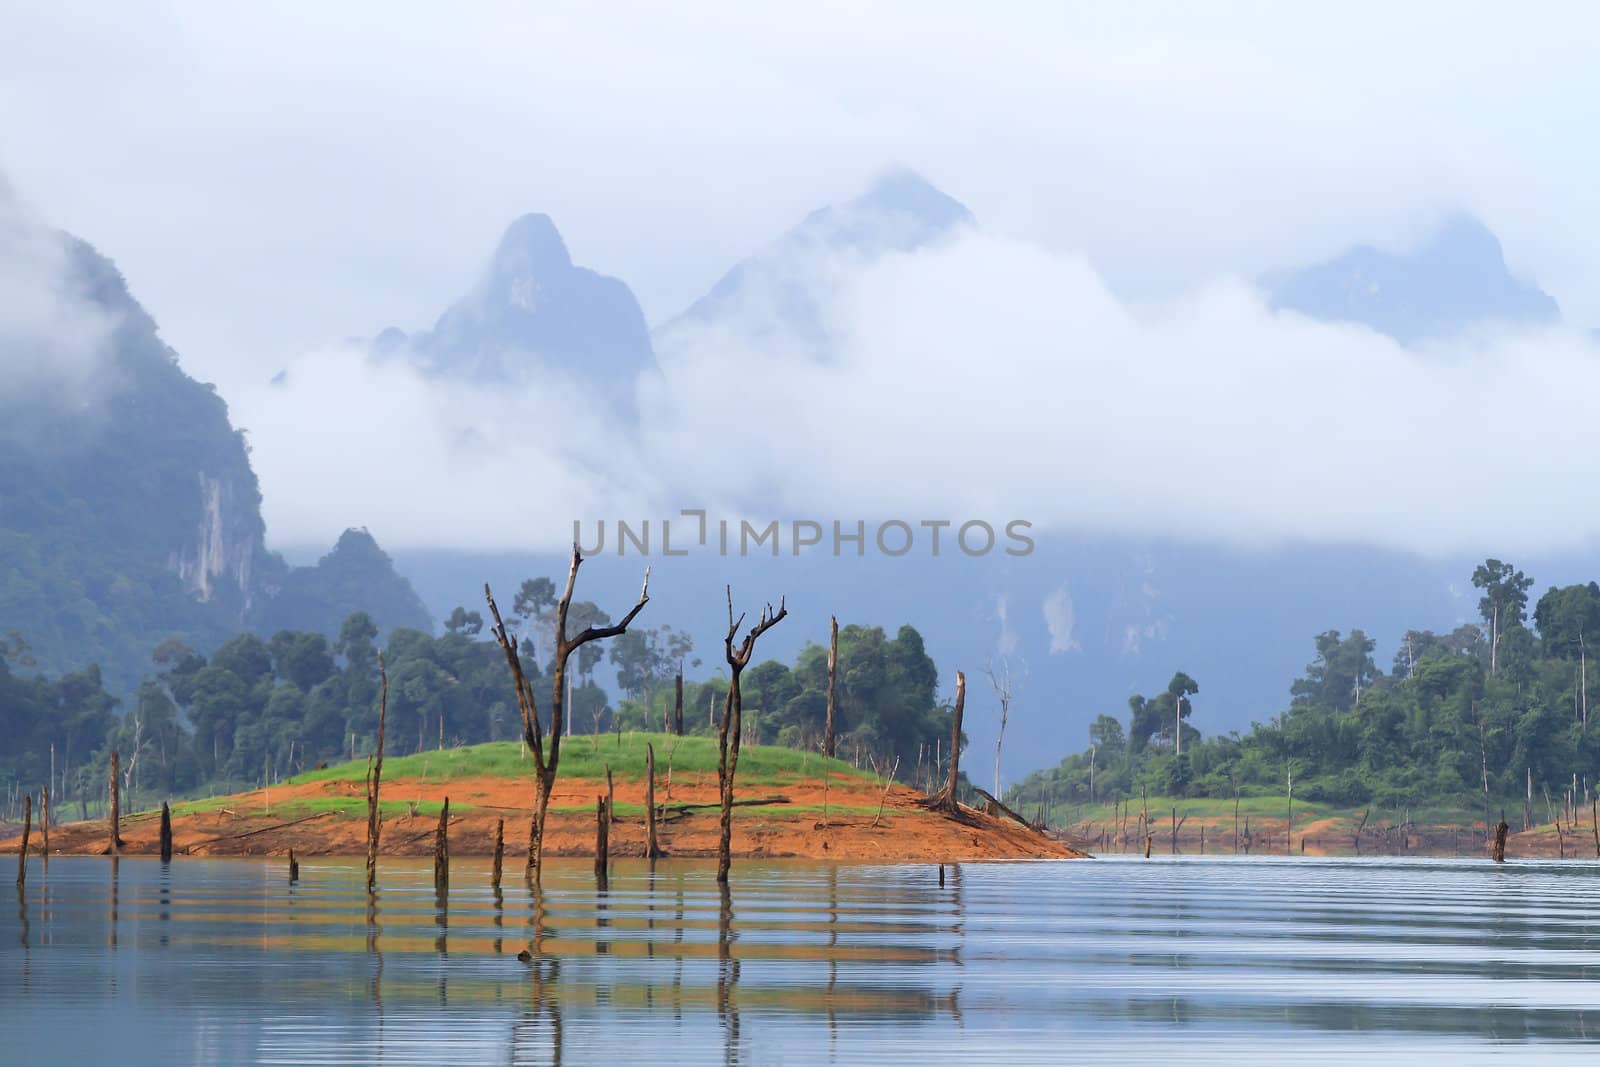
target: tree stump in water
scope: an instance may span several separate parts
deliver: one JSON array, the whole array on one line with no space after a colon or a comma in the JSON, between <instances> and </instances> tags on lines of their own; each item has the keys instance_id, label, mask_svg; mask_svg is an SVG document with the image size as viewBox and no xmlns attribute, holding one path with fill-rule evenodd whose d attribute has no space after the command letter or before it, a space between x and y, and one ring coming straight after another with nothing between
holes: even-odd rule
<instances>
[{"instance_id":1,"label":"tree stump in water","mask_svg":"<svg viewBox=\"0 0 1600 1067\"><path fill-rule=\"evenodd\" d=\"M1505 858L1505 846L1509 827L1503 818L1496 827L1494 836L1492 858L1495 863L1503 863Z\"/></svg>"},{"instance_id":2,"label":"tree stump in water","mask_svg":"<svg viewBox=\"0 0 1600 1067\"><path fill-rule=\"evenodd\" d=\"M492 886L498 890L501 884L504 852L504 819L500 818L497 822L494 845L492 865Z\"/></svg>"},{"instance_id":3,"label":"tree stump in water","mask_svg":"<svg viewBox=\"0 0 1600 1067\"><path fill-rule=\"evenodd\" d=\"M120 836L120 813L118 779L119 775L119 753L114 751L110 754L109 771L109 854L119 855L123 842Z\"/></svg>"},{"instance_id":4,"label":"tree stump in water","mask_svg":"<svg viewBox=\"0 0 1600 1067\"><path fill-rule=\"evenodd\" d=\"M20 888L24 886L27 872L27 855L31 828L32 802L31 794L24 795L24 824L19 852L18 874L16 880L16 885Z\"/></svg>"},{"instance_id":5,"label":"tree stump in water","mask_svg":"<svg viewBox=\"0 0 1600 1067\"><path fill-rule=\"evenodd\" d=\"M597 816L595 872L600 888L606 888L608 862L610 814L606 800L603 796L597 798Z\"/></svg>"},{"instance_id":6,"label":"tree stump in water","mask_svg":"<svg viewBox=\"0 0 1600 1067\"><path fill-rule=\"evenodd\" d=\"M449 814L449 799L447 795L443 801L436 834L434 856L434 878L436 889L442 889L448 885L449 875L448 826Z\"/></svg>"},{"instance_id":7,"label":"tree stump in water","mask_svg":"<svg viewBox=\"0 0 1600 1067\"><path fill-rule=\"evenodd\" d=\"M290 848L288 853L289 881L291 885L297 883L299 876L299 864L294 854L294 850Z\"/></svg>"},{"instance_id":8,"label":"tree stump in water","mask_svg":"<svg viewBox=\"0 0 1600 1067\"><path fill-rule=\"evenodd\" d=\"M171 814L168 802L164 801L162 805L159 838L160 858L163 863L170 863L173 851Z\"/></svg>"}]
</instances>

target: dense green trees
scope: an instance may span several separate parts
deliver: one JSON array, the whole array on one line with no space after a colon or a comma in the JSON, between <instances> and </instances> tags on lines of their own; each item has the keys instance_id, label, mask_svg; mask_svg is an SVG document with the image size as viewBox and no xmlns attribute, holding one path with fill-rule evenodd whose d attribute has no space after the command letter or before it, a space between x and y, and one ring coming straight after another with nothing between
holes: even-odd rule
<instances>
[{"instance_id":1,"label":"dense green trees","mask_svg":"<svg viewBox=\"0 0 1600 1067\"><path fill-rule=\"evenodd\" d=\"M1185 722L1181 757L1173 744L1175 691L1131 699L1126 739L1119 721L1103 714L1090 726L1090 749L1029 777L1007 793L1012 802L1030 812L1040 801L1081 802L1101 800L1149 791L1177 795L1228 797L1235 792L1281 793L1292 768L1296 796L1344 804L1391 806L1450 805L1476 811L1486 806L1520 811L1530 777L1541 814L1546 788L1556 798L1576 777L1580 790L1600 773L1600 739L1587 728L1587 649L1600 629L1600 587L1593 583L1548 589L1532 611L1536 631L1526 626L1530 579L1510 565L1491 558L1474 571L1483 622L1442 634L1414 630L1404 634L1388 675L1373 662L1374 641L1360 630L1317 634L1311 663L1290 688L1290 703L1281 714L1242 733L1203 738Z\"/></svg>"},{"instance_id":2,"label":"dense green trees","mask_svg":"<svg viewBox=\"0 0 1600 1067\"><path fill-rule=\"evenodd\" d=\"M245 788L371 749L377 724L379 629L364 611L344 618L333 641L319 632L283 630L266 639L251 633L235 635L206 656L176 637L157 645L146 676L132 696L116 700L94 667L52 678L39 674L20 637L0 644L0 728L12 742L0 751L0 786L34 789L51 779L50 750L55 745L57 794L97 802L103 796L105 759L112 748L121 753L125 782L136 802L195 790ZM519 714L506 688L503 652L486 636L481 613L458 607L437 636L417 629L394 629L383 646L389 678L388 749L397 754L520 736ZM841 754L861 761L900 758L902 778L933 765L936 743L948 745L949 713L937 700L937 673L916 630L906 625L891 639L880 627L848 626L841 631L839 673ZM621 701L616 705L597 677L604 662L596 645L579 649L569 720L573 733L602 733L617 729L662 729L671 710L677 671L700 666L688 634L663 626L624 634L607 651ZM821 735L825 709L826 649L808 644L793 665L770 660L751 666L744 676L746 738L813 749ZM522 632L524 668L530 678L548 675L553 582L536 578L524 584L513 606L514 625ZM685 685L685 726L690 733L714 733L727 690L724 677ZM605 623L604 613L593 603L576 602L569 627Z\"/></svg>"}]
</instances>

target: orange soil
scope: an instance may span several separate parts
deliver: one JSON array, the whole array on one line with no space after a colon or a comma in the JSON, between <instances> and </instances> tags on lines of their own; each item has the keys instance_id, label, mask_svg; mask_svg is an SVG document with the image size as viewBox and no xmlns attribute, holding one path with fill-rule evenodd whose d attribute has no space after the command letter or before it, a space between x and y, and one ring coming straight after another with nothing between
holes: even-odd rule
<instances>
[{"instance_id":1,"label":"orange soil","mask_svg":"<svg viewBox=\"0 0 1600 1067\"><path fill-rule=\"evenodd\" d=\"M1011 821L964 808L960 821L926 812L915 804L921 794L898 784L890 791L876 826L874 814L836 812L841 808L877 810L882 794L871 782L834 775L825 800L835 813L823 821L824 793L817 778L743 789L739 800L783 799L760 807L734 807L732 846L735 856L895 862L947 862L1010 858L1072 858L1084 854ZM271 855L365 855L366 810L322 813L307 818L303 808L284 810L286 802L328 797L365 801L362 785L348 782L312 782L235 795L218 810L173 817L174 851L179 854L224 856ZM497 821L504 818L508 870L526 849L533 791L531 782L478 776L434 783L404 778L382 782L384 803L451 799L450 848L454 855L490 855ZM657 804L669 806L669 816L658 822L658 844L669 856L715 856L718 836L717 782L710 773L678 777L668 799L664 785L657 790ZM557 856L593 855L595 835L595 800L606 792L603 779L558 779L546 828L545 852ZM395 856L431 856L438 816L401 814L384 816L380 854ZM97 854L105 851L107 831L104 819L53 826L50 844L53 854ZM141 855L159 852L159 813L145 812L122 820L123 854ZM643 856L645 841L644 815L620 815L610 832L610 851L617 856ZM644 807L643 782L616 780L615 802ZM15 853L21 842L14 837L0 845L0 852ZM29 851L43 847L35 827ZM683 812L674 809L684 805L712 805Z\"/></svg>"},{"instance_id":2,"label":"orange soil","mask_svg":"<svg viewBox=\"0 0 1600 1067\"><path fill-rule=\"evenodd\" d=\"M1396 828L1372 818L1361 834L1361 854L1376 856L1402 854L1420 856L1488 856L1488 847L1481 821L1473 826L1412 824L1403 846ZM1559 836L1551 824L1508 834L1506 850L1507 859L1600 856L1590 825L1583 823ZM1296 818L1293 834L1293 851L1310 856L1356 856L1354 841L1359 818L1336 816L1304 821ZM1204 852L1214 854L1233 853L1234 831L1232 816L1190 817L1181 824L1177 839L1177 853L1189 855L1200 854L1204 828ZM1247 844L1241 832L1239 851L1259 855L1284 855L1287 820L1253 816L1248 820L1252 840ZM1059 835L1081 848L1100 851L1103 823L1073 825L1068 833ZM1173 852L1170 820L1152 817L1152 856ZM1129 820L1127 843L1114 838L1102 849L1107 853L1131 853L1141 850L1136 817Z\"/></svg>"}]
</instances>

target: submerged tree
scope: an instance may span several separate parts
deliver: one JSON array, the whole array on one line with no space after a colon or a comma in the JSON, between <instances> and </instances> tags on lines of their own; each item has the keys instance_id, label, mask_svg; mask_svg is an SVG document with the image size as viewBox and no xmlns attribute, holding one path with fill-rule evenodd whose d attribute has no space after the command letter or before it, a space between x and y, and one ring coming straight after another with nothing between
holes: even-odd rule
<instances>
[{"instance_id":1,"label":"submerged tree","mask_svg":"<svg viewBox=\"0 0 1600 1067\"><path fill-rule=\"evenodd\" d=\"M768 603L758 620L735 648L735 637L746 615L734 619L730 585L727 590L729 626L725 641L725 656L730 675L724 713L719 728L719 756L718 773L721 805L717 881L726 885L728 880L731 846L731 821L734 781L739 755L742 730L741 674L750 661L758 638L786 617L786 606L782 598L775 614Z\"/></svg>"},{"instance_id":2,"label":"submerged tree","mask_svg":"<svg viewBox=\"0 0 1600 1067\"><path fill-rule=\"evenodd\" d=\"M536 807L530 826L527 870L537 879L541 866L543 837L548 807L558 772L562 733L567 712L565 683L568 658L590 642L622 635L648 602L648 566L638 601L617 624L589 624L571 638L566 633L577 573L583 558L575 542L565 588L556 606L553 634L552 687L549 743L548 752L533 690L527 679L518 652L518 638L507 629L487 583L485 587L486 600L493 619L492 631L507 658L517 696L525 741L534 758L536 770Z\"/></svg>"}]
</instances>

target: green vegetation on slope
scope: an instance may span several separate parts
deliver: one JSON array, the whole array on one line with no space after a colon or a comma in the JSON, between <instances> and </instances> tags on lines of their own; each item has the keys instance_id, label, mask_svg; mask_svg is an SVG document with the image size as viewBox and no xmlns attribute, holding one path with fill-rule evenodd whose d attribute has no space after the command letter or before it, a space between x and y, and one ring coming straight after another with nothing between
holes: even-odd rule
<instances>
[{"instance_id":1,"label":"green vegetation on slope","mask_svg":"<svg viewBox=\"0 0 1600 1067\"><path fill-rule=\"evenodd\" d=\"M1493 558L1474 570L1482 625L1465 625L1447 634L1407 631L1389 672L1379 670L1372 657L1374 642L1361 631L1326 631L1315 638L1315 658L1290 688L1290 704L1281 714L1244 732L1204 738L1189 720L1204 706L1201 686L1180 671L1164 693L1131 698L1127 723L1103 714L1090 726L1090 748L1029 776L1007 792L1007 802L1031 815L1043 804L1064 815L1078 805L1139 796L1140 789L1178 799L1186 811L1196 798L1271 796L1279 806L1292 778L1296 801L1390 811L1435 809L1522 814L1531 787L1533 821L1545 821L1570 792L1585 807L1600 764L1600 707L1589 708L1587 644L1600 633L1600 587L1593 583L1548 589L1528 616L1530 577Z\"/></svg>"}]
</instances>

